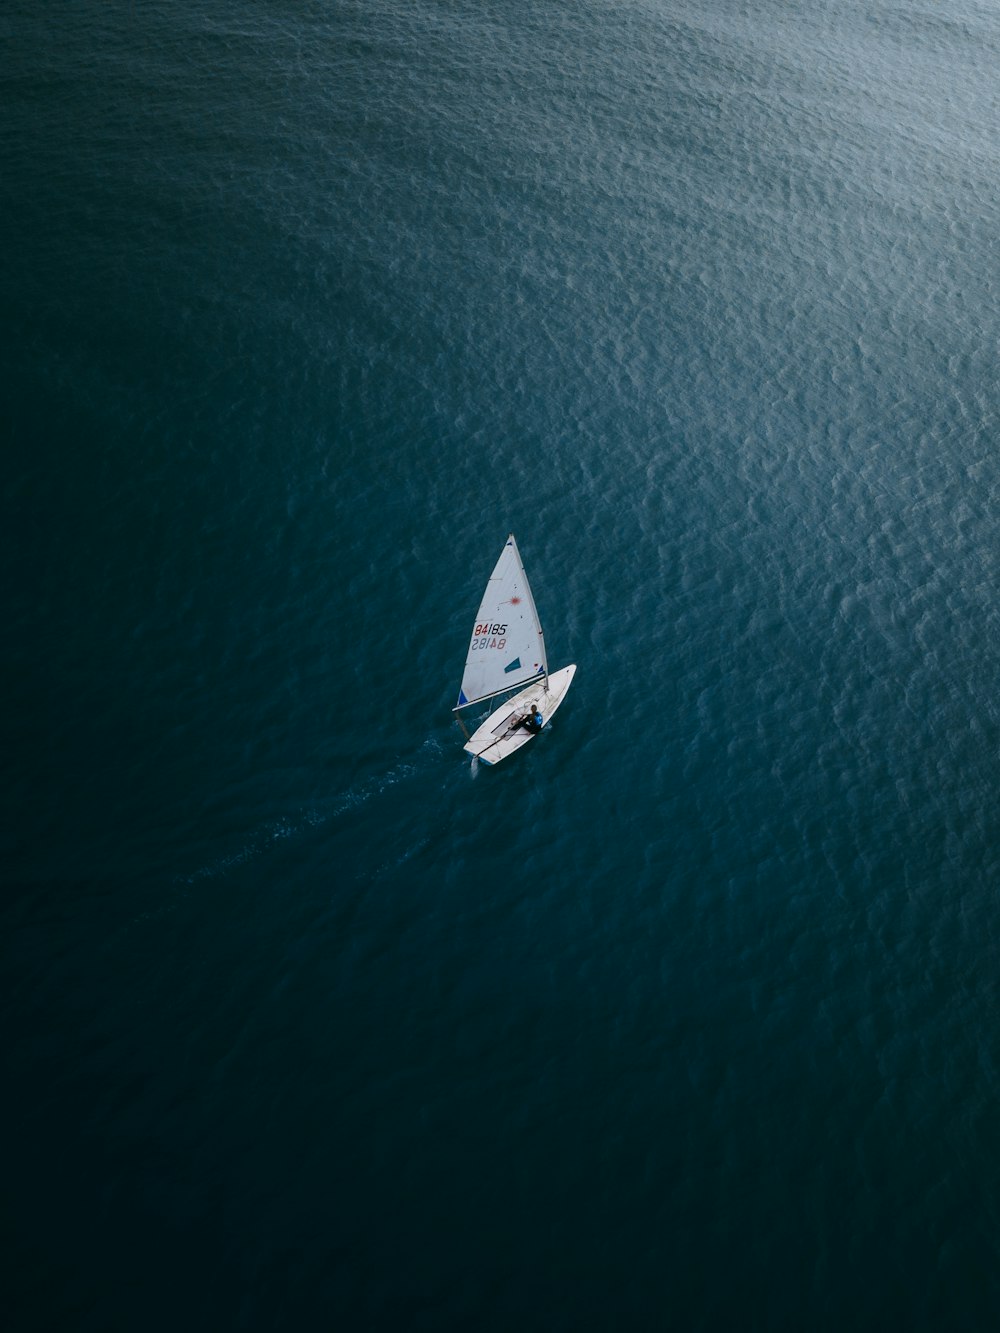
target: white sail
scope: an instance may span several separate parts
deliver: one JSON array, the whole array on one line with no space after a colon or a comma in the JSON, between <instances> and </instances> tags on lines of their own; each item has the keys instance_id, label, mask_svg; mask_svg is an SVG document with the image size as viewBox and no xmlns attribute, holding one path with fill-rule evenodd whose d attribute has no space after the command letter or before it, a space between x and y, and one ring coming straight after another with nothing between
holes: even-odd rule
<instances>
[{"instance_id":1,"label":"white sail","mask_svg":"<svg viewBox=\"0 0 1000 1333\"><path fill-rule=\"evenodd\" d=\"M547 673L543 636L533 599L514 538L512 533L508 538L491 576L476 618L457 704L458 709L516 688Z\"/></svg>"}]
</instances>

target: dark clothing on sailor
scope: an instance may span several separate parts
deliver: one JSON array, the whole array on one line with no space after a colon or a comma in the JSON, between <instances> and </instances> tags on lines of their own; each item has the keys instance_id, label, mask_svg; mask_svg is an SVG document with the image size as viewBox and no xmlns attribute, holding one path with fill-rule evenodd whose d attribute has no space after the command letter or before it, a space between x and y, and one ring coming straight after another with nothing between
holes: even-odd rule
<instances>
[{"instance_id":1,"label":"dark clothing on sailor","mask_svg":"<svg viewBox=\"0 0 1000 1333\"><path fill-rule=\"evenodd\" d=\"M542 716L537 707L533 707L531 711L526 717L521 720L520 725L533 734L537 734L543 728L543 721Z\"/></svg>"}]
</instances>

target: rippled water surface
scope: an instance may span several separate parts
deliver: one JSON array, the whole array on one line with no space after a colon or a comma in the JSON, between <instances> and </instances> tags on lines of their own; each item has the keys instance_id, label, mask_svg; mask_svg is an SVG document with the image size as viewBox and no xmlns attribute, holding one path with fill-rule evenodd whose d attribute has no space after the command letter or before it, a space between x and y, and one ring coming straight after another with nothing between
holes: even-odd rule
<instances>
[{"instance_id":1,"label":"rippled water surface","mask_svg":"<svg viewBox=\"0 0 1000 1333\"><path fill-rule=\"evenodd\" d=\"M617 0L406 0L14 4L3 19L8 130L1 147L5 395L2 1034L8 1073L7 1281L9 1326L22 1329L990 1329L1000 1317L998 952L1000 720L998 291L1000 17L972 0ZM508 530L517 533L555 668L576 661L576 683L551 728L502 768L470 770L451 714L478 599Z\"/></svg>"}]
</instances>

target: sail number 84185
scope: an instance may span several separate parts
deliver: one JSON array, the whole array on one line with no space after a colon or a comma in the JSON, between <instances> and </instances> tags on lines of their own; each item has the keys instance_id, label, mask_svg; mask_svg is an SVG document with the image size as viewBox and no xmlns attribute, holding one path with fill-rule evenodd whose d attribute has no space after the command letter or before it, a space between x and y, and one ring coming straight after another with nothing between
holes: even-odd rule
<instances>
[{"instance_id":1,"label":"sail number 84185","mask_svg":"<svg viewBox=\"0 0 1000 1333\"><path fill-rule=\"evenodd\" d=\"M489 648L505 649L507 624L496 624L482 623L476 625L471 645L471 650L481 650Z\"/></svg>"}]
</instances>

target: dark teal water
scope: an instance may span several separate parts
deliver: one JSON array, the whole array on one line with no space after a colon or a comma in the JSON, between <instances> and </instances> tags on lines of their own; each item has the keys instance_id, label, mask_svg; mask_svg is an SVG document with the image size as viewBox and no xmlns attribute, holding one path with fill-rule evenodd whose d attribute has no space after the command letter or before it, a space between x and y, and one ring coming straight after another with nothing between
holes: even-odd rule
<instances>
[{"instance_id":1,"label":"dark teal water","mask_svg":"<svg viewBox=\"0 0 1000 1333\"><path fill-rule=\"evenodd\" d=\"M999 16L974 0L578 0L371 0L34 4L13 0L1 20L4 439L3 977L5 1326L16 1330L203 1329L994 1329L1000 1316L1000 1067L998 458ZM555 667L576 661L578 678L554 725L508 765L471 772L450 716L478 598L508 530L518 534Z\"/></svg>"}]
</instances>

